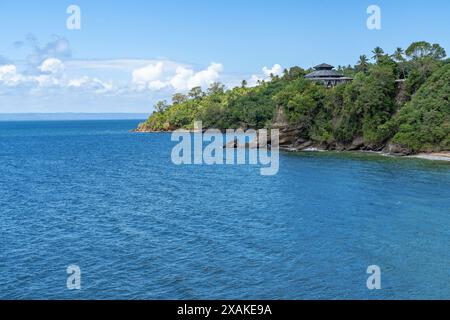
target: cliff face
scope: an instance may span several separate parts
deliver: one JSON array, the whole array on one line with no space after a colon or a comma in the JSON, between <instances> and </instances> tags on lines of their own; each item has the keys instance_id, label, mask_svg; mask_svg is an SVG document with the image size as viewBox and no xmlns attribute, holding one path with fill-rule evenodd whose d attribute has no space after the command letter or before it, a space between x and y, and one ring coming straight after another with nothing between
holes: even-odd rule
<instances>
[{"instance_id":1,"label":"cliff face","mask_svg":"<svg viewBox=\"0 0 450 320\"><path fill-rule=\"evenodd\" d=\"M140 123L137 128L132 131L135 132L150 132L147 127L146 124L147 123Z\"/></svg>"},{"instance_id":2,"label":"cliff face","mask_svg":"<svg viewBox=\"0 0 450 320\"><path fill-rule=\"evenodd\" d=\"M289 124L284 108L281 106L277 106L272 125L272 129L278 129L280 132L280 146L288 148L292 146L297 140L297 135L298 137L299 132L298 128Z\"/></svg>"},{"instance_id":3,"label":"cliff face","mask_svg":"<svg viewBox=\"0 0 450 320\"><path fill-rule=\"evenodd\" d=\"M346 144L334 142L324 143L319 143L310 139L305 139L300 137L300 134L303 129L301 125L295 125L289 124L286 114L283 107L278 106L273 121L272 128L280 130L280 147L285 150L293 152L307 150L319 150L342 151L369 151L384 152L397 155L409 155L413 153L411 149L391 142L390 140L381 145L375 146L366 144L362 136L355 137L351 143Z\"/></svg>"}]
</instances>

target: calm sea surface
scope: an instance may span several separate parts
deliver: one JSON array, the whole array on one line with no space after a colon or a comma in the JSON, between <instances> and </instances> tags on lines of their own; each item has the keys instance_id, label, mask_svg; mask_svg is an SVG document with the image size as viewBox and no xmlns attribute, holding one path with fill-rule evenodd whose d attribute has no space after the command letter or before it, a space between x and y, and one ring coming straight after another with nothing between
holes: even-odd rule
<instances>
[{"instance_id":1,"label":"calm sea surface","mask_svg":"<svg viewBox=\"0 0 450 320\"><path fill-rule=\"evenodd\" d=\"M325 153L319 154L280 154L280 174L270 177L261 177L258 166L174 166L170 158L173 143L168 134L134 134L129 132L138 121L21 122L0 122L0 299L128 299L132 298L155 299L351 299L415 298L434 299L450 299L450 167L448 163L392 158L373 155ZM382 272L382 291L368 291L366 268L371 265L379 265ZM73 263L81 268L81 291L68 291L66 267Z\"/></svg>"}]
</instances>

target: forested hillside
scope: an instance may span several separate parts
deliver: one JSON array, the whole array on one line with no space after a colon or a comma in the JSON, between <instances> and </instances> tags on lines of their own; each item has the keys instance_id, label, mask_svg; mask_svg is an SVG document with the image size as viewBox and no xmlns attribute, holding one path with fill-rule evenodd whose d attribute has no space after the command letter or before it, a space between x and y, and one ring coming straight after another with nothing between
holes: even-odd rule
<instances>
[{"instance_id":1,"label":"forested hillside","mask_svg":"<svg viewBox=\"0 0 450 320\"><path fill-rule=\"evenodd\" d=\"M296 133L285 142L292 146L305 145L315 145L327 149L350 150L387 150L391 152L407 154L411 153L450 150L450 61L445 59L447 53L440 45L423 42L415 42L404 51L400 47L392 54L387 54L380 48L374 48L372 58L362 55L356 65L337 68L341 73L354 79L351 83L340 85L333 88L326 88L320 84L304 79L308 71L296 66L286 70L282 76L273 76L270 82L260 82L257 86L249 88L244 80L241 86L228 90L220 83L213 83L205 93L201 88L194 88L187 94L178 93L174 95L171 104L161 100L155 107L155 111L146 122L139 126L138 131L169 131L181 128L192 129L194 120L202 120L204 128L226 129L231 128L272 128L275 115L281 108L286 119L285 127L279 129Z\"/></svg>"}]
</instances>

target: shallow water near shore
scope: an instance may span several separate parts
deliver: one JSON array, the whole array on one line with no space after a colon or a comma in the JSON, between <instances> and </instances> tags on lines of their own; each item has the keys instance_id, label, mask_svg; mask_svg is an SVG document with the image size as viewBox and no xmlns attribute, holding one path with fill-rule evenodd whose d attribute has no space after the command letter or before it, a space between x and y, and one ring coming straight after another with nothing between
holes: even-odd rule
<instances>
[{"instance_id":1,"label":"shallow water near shore","mask_svg":"<svg viewBox=\"0 0 450 320\"><path fill-rule=\"evenodd\" d=\"M170 157L174 142L170 142L170 134L139 134L129 132L139 121L110 121L0 122L0 298L7 299L272 299L450 299L450 164L445 162L389 157L375 154L326 152L281 153L279 174L267 177L261 176L258 166L174 166ZM81 267L81 291L69 291L66 287L66 267L74 263ZM382 290L368 291L366 268L371 265L379 265L382 272Z\"/></svg>"}]
</instances>

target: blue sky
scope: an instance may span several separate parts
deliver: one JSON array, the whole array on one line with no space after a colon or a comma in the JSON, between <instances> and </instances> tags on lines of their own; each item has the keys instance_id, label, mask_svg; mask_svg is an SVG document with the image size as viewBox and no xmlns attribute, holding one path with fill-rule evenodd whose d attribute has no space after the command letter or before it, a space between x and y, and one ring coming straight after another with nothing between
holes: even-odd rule
<instances>
[{"instance_id":1,"label":"blue sky","mask_svg":"<svg viewBox=\"0 0 450 320\"><path fill-rule=\"evenodd\" d=\"M232 87L243 79L262 79L268 73L296 65L307 67L324 62L336 65L355 64L360 54L368 54L377 45L390 52L398 46L407 47L411 42L421 40L439 43L450 52L450 22L448 18L450 3L445 0L413 1L374 1L354 0L338 1L324 0L320 1L282 0L276 1L198 0L132 1L80 0L65 1L43 0L39 1L1 0L0 8L0 112L150 112L156 100L170 97L174 91L185 91L192 85L206 86L212 81L221 81ZM381 8L382 30L370 30L366 27L367 7L373 4ZM78 5L81 10L81 30L66 29L67 7L72 4Z\"/></svg>"}]
</instances>

